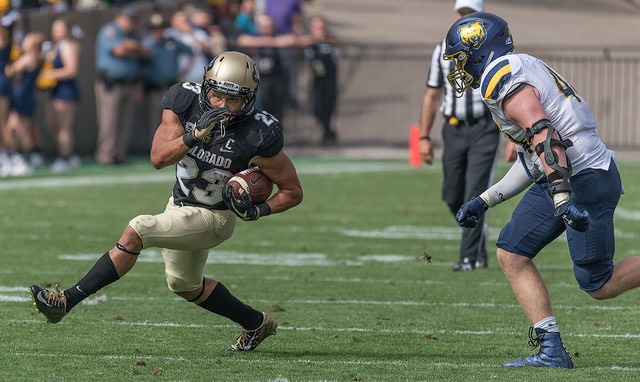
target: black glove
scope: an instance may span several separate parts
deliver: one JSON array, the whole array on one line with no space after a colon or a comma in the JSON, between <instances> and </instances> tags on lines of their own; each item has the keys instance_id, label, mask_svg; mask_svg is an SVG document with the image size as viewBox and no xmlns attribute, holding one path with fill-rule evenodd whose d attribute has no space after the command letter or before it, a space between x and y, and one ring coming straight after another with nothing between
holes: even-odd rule
<instances>
[{"instance_id":1,"label":"black glove","mask_svg":"<svg viewBox=\"0 0 640 382\"><path fill-rule=\"evenodd\" d=\"M461 206L456 215L456 219L461 227L470 228L474 228L477 226L480 219L484 214L488 208L487 204L479 197L475 197Z\"/></svg>"},{"instance_id":2,"label":"black glove","mask_svg":"<svg viewBox=\"0 0 640 382\"><path fill-rule=\"evenodd\" d=\"M240 201L236 199L233 194L234 192L233 187L229 185L230 186L226 186L222 194L222 199L229 208L234 213L243 220L248 221L256 220L261 217L269 215L271 212L270 206L266 203L262 203L256 206L251 200L248 193L242 193Z\"/></svg>"},{"instance_id":3,"label":"black glove","mask_svg":"<svg viewBox=\"0 0 640 382\"><path fill-rule=\"evenodd\" d=\"M206 111L201 116L197 123L193 132L194 137L198 140L201 140L209 135L214 126L219 122L227 121L231 114L231 112L227 109L218 109L214 108Z\"/></svg>"},{"instance_id":4,"label":"black glove","mask_svg":"<svg viewBox=\"0 0 640 382\"><path fill-rule=\"evenodd\" d=\"M582 232L586 231L589 227L589 213L585 210L581 211L570 202L559 205L556 209L554 215L557 216L561 216L567 225L571 228L577 231Z\"/></svg>"}]
</instances>

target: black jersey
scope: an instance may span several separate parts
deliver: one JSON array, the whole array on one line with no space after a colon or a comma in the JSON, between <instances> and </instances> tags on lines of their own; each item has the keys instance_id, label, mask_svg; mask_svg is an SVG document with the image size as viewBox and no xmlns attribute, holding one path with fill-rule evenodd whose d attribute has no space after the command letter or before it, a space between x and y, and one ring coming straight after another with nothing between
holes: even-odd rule
<instances>
[{"instance_id":1,"label":"black jersey","mask_svg":"<svg viewBox=\"0 0 640 382\"><path fill-rule=\"evenodd\" d=\"M229 178L234 174L249 167L251 159L256 156L272 157L282 150L284 142L283 127L277 119L262 109L253 108L251 112L237 120L233 120L223 129L218 126L213 129L211 135L196 144L176 165L176 182L173 189L173 199L176 204L196 206L211 209L228 209L222 200L221 193ZM186 131L191 133L202 113L198 99L201 84L190 82L174 84L167 92L161 102L162 108L171 110L177 114Z\"/></svg>"},{"instance_id":2,"label":"black jersey","mask_svg":"<svg viewBox=\"0 0 640 382\"><path fill-rule=\"evenodd\" d=\"M305 49L305 56L311 63L314 77L314 86L335 86L337 79L337 69L339 57L339 50L335 45L325 42L318 42Z\"/></svg>"}]
</instances>

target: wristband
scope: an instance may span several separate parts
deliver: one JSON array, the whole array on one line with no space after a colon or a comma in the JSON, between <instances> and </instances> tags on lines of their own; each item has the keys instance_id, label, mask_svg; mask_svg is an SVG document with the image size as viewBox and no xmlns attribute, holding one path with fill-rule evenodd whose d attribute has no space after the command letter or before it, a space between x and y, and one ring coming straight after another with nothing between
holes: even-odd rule
<instances>
[{"instance_id":1,"label":"wristband","mask_svg":"<svg viewBox=\"0 0 640 382\"><path fill-rule=\"evenodd\" d=\"M183 135L183 143L189 148L193 148L199 141L193 134L190 130Z\"/></svg>"},{"instance_id":2,"label":"wristband","mask_svg":"<svg viewBox=\"0 0 640 382\"><path fill-rule=\"evenodd\" d=\"M556 209L560 206L564 204L568 204L570 201L570 196L569 192L562 192L553 195L554 208L556 208Z\"/></svg>"},{"instance_id":3,"label":"wristband","mask_svg":"<svg viewBox=\"0 0 640 382\"><path fill-rule=\"evenodd\" d=\"M259 215L260 217L265 216L267 216L271 214L271 207L266 203L262 203L257 206L258 207Z\"/></svg>"},{"instance_id":4,"label":"wristband","mask_svg":"<svg viewBox=\"0 0 640 382\"><path fill-rule=\"evenodd\" d=\"M419 140L425 140L430 141L430 137L428 136L420 136Z\"/></svg>"},{"instance_id":5,"label":"wristband","mask_svg":"<svg viewBox=\"0 0 640 382\"><path fill-rule=\"evenodd\" d=\"M487 207L487 209L491 207L496 204L493 204L491 199L490 194L487 189L487 191L483 192L479 197L482 201Z\"/></svg>"}]
</instances>

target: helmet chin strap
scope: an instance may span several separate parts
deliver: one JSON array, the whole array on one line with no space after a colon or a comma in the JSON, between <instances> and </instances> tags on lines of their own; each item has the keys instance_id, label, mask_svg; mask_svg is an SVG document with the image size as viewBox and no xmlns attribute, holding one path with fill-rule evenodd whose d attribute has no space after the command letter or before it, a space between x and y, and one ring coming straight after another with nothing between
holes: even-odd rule
<instances>
[{"instance_id":1,"label":"helmet chin strap","mask_svg":"<svg viewBox=\"0 0 640 382\"><path fill-rule=\"evenodd\" d=\"M225 121L221 121L220 124L221 132L221 136L219 137L225 137L226 133L226 128L227 122Z\"/></svg>"}]
</instances>

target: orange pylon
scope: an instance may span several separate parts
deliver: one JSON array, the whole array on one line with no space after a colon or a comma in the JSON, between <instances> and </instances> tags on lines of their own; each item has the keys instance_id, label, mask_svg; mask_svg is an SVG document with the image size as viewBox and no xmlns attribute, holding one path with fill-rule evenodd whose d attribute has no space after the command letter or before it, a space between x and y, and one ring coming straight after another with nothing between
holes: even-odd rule
<instances>
[{"instance_id":1,"label":"orange pylon","mask_svg":"<svg viewBox=\"0 0 640 382\"><path fill-rule=\"evenodd\" d=\"M409 145L409 162L410 166L415 167L420 167L423 163L421 158L420 151L420 130L418 124L412 124L410 128Z\"/></svg>"}]
</instances>

